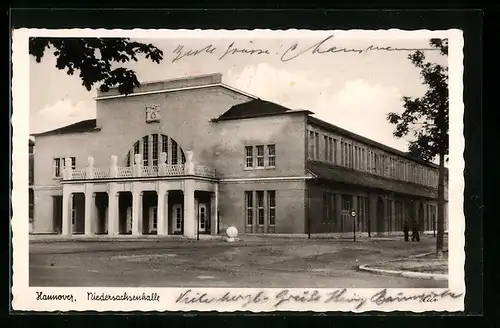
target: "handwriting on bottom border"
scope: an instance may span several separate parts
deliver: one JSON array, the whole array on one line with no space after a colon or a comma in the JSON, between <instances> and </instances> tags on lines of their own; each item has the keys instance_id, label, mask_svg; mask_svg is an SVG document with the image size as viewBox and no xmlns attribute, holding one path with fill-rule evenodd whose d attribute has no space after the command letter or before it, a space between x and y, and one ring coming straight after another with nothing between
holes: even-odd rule
<instances>
[{"instance_id":1,"label":"handwriting on bottom border","mask_svg":"<svg viewBox=\"0 0 500 328\"><path fill-rule=\"evenodd\" d=\"M448 290L441 291L409 292L407 293L399 292L391 294L387 289L383 289L370 296L364 296L353 293L349 293L348 289L343 288L328 292L312 291L304 291L299 293L295 293L287 289L281 290L271 295L265 291L260 291L256 293L248 293L244 294L227 292L219 296L208 293L204 293L196 292L190 289L181 293L176 300L176 303L187 304L207 304L238 303L243 302L242 306L245 307L251 304L264 304L269 303L275 308L292 303L311 304L345 303L354 305L356 309L360 309L369 302L378 306L390 303L418 302L423 303L435 303L447 299L457 299L461 297L463 293L455 293Z\"/></svg>"}]
</instances>

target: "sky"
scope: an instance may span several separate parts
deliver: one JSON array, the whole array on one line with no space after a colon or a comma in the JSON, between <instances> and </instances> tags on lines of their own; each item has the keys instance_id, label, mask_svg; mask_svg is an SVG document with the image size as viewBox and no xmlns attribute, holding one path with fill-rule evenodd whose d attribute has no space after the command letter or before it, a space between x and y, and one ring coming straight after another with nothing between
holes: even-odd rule
<instances>
[{"instance_id":1,"label":"sky","mask_svg":"<svg viewBox=\"0 0 500 328\"><path fill-rule=\"evenodd\" d=\"M141 56L138 62L124 65L135 70L141 82L162 80L200 74L221 73L224 83L261 98L294 109L304 109L312 111L317 118L403 151L408 151L408 138L398 139L393 136L394 126L387 122L386 116L390 112L403 112L401 97L406 96L415 97L422 96L426 90L421 81L419 68L414 67L407 57L412 51L394 51L374 50L359 52L323 52L333 47L352 49L366 49L371 46L412 49L429 48L428 39L349 39L333 37L325 41L331 33L325 33L324 37L312 39L272 38L260 39L252 36L236 39L226 38L210 39L206 37L184 39L172 38L137 40L143 42L152 43L164 52L164 60L159 64L153 63ZM95 89L88 91L83 87L77 74L70 76L55 67L56 60L50 49L39 64L30 57L30 133L38 133L95 117ZM195 56L186 56L175 61L175 48L182 46L182 53L210 46L215 49L210 53L204 51ZM267 50L267 54L255 54L229 53L223 56L228 48L233 49L256 49ZM429 60L446 65L446 58L435 51L423 51ZM322 53L305 50L324 40L319 47ZM301 53L298 57L288 60L291 55ZM285 51L294 46L290 52Z\"/></svg>"}]
</instances>

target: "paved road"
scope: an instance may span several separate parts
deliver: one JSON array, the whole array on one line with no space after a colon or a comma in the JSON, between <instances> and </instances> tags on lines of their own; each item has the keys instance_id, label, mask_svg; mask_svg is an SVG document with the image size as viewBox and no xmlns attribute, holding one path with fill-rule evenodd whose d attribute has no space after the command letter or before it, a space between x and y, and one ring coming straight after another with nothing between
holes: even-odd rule
<instances>
[{"instance_id":1,"label":"paved road","mask_svg":"<svg viewBox=\"0 0 500 328\"><path fill-rule=\"evenodd\" d=\"M435 238L424 236L421 243L405 243L399 240L358 241L318 240L298 240L265 238L229 244L220 240L188 241L164 240L88 241L30 242L30 286L37 286L175 287L299 287L324 288L347 287L355 288L412 287L447 287L447 282L412 279L375 275L357 270L358 265L423 253L434 250Z\"/></svg>"}]
</instances>

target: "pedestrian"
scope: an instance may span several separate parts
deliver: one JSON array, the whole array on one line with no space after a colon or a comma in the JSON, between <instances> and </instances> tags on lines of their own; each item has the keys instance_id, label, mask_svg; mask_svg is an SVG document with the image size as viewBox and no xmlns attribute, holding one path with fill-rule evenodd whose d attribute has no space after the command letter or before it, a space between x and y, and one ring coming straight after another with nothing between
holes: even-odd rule
<instances>
[{"instance_id":1,"label":"pedestrian","mask_svg":"<svg viewBox=\"0 0 500 328\"><path fill-rule=\"evenodd\" d=\"M407 242L409 241L409 230L408 223L409 222L405 221L403 229L404 235L404 241Z\"/></svg>"},{"instance_id":2,"label":"pedestrian","mask_svg":"<svg viewBox=\"0 0 500 328\"><path fill-rule=\"evenodd\" d=\"M412 242L417 241L415 242L420 242L419 232L418 230L418 226L416 222L414 221L413 220L412 231Z\"/></svg>"}]
</instances>

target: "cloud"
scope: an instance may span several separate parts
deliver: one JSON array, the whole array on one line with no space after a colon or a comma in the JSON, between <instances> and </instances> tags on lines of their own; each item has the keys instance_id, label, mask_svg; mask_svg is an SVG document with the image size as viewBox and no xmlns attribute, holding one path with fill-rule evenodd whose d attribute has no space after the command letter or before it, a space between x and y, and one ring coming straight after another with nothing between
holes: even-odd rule
<instances>
[{"instance_id":1,"label":"cloud","mask_svg":"<svg viewBox=\"0 0 500 328\"><path fill-rule=\"evenodd\" d=\"M333 77L320 77L312 71L302 70L288 70L278 69L263 63L256 66L247 66L240 72L229 71L225 78L225 82L240 89L255 95L263 99L275 102L293 109L306 109L312 111L316 117L345 129L403 151L407 151L407 140L395 138L392 134L394 126L387 122L386 117L389 112L402 110L401 94L396 86L389 86L377 84L371 84L362 79L351 80L341 75Z\"/></svg>"},{"instance_id":2,"label":"cloud","mask_svg":"<svg viewBox=\"0 0 500 328\"><path fill-rule=\"evenodd\" d=\"M32 115L30 122L30 133L38 133L54 129L88 119L96 118L96 109L95 104L87 101L76 101L66 98L63 99L58 101L51 105L46 106Z\"/></svg>"}]
</instances>

